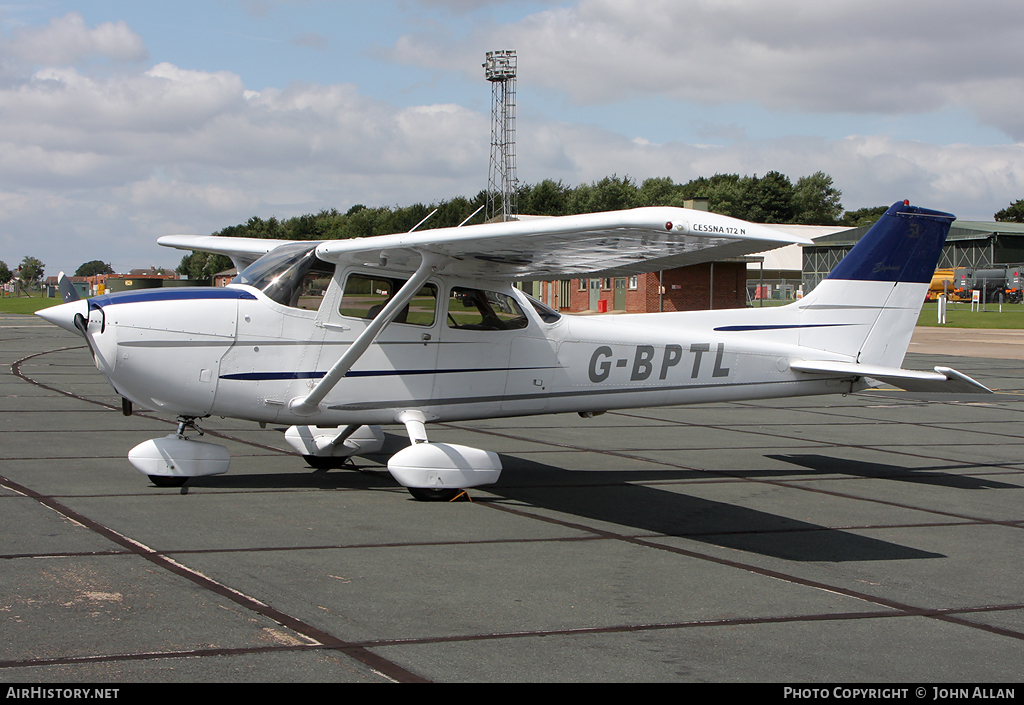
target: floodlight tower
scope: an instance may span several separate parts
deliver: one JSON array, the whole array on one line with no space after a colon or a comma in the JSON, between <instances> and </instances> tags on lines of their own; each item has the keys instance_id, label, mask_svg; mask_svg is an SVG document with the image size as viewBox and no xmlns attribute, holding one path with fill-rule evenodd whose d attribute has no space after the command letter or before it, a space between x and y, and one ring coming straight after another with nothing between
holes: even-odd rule
<instances>
[{"instance_id":1,"label":"floodlight tower","mask_svg":"<svg viewBox=\"0 0 1024 705\"><path fill-rule=\"evenodd\" d=\"M516 52L511 50L486 52L484 66L486 79L492 84L492 111L491 150L487 195L487 220L499 217L501 221L515 220L518 214L515 138L516 104L516 73L517 61Z\"/></svg>"}]
</instances>

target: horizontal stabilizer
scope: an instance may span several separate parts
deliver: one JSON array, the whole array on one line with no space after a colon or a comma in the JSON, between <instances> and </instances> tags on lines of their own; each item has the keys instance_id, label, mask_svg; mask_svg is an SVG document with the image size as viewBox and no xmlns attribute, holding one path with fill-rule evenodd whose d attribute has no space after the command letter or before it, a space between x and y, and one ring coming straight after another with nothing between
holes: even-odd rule
<instances>
[{"instance_id":1,"label":"horizontal stabilizer","mask_svg":"<svg viewBox=\"0 0 1024 705\"><path fill-rule=\"evenodd\" d=\"M911 392L992 394L991 390L969 377L953 369L944 367L936 367L934 372L917 371L888 367L836 361L795 361L789 366L796 371L817 374L867 377Z\"/></svg>"},{"instance_id":2,"label":"horizontal stabilizer","mask_svg":"<svg viewBox=\"0 0 1024 705\"><path fill-rule=\"evenodd\" d=\"M62 270L58 276L58 285L63 299L65 303L81 300L81 298L70 279Z\"/></svg>"}]
</instances>

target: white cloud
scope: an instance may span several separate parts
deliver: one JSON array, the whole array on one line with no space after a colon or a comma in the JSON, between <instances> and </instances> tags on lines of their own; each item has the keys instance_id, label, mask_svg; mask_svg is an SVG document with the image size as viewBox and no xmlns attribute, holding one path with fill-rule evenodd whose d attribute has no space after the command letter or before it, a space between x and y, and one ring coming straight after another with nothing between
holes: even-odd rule
<instances>
[{"instance_id":1,"label":"white cloud","mask_svg":"<svg viewBox=\"0 0 1024 705\"><path fill-rule=\"evenodd\" d=\"M43 28L23 27L14 31L11 38L0 40L0 55L31 64L51 66L63 66L72 65L88 59L99 58L123 62L137 62L149 58L143 40L123 22L105 22L93 28L86 27L83 17L79 13L71 12L62 17L52 19L49 25Z\"/></svg>"},{"instance_id":2,"label":"white cloud","mask_svg":"<svg viewBox=\"0 0 1024 705\"><path fill-rule=\"evenodd\" d=\"M572 5L539 12L512 24L490 27L461 39L436 30L405 35L396 42L392 56L397 60L433 68L471 72L485 49L504 45L518 50L520 79L566 93L577 104L602 104L653 94L705 105L754 102L773 110L881 114L931 112L948 105L967 106L984 122L1024 141L1024 77L1018 69L1024 62L1024 5L1017 0L980 0L967 4L953 0L913 0L894 4L885 0L836 0L814 3L799 0L582 0Z\"/></svg>"},{"instance_id":3,"label":"white cloud","mask_svg":"<svg viewBox=\"0 0 1024 705\"><path fill-rule=\"evenodd\" d=\"M534 182L544 178L559 178L571 184L593 181L613 173L641 181L648 177L669 176L678 183L718 173L763 174L774 169L796 179L820 170L831 175L847 209L889 204L905 198L918 205L952 212L967 220L991 220L993 212L1024 196L1024 145L977 146L973 145L940 145L875 136L852 136L837 140L792 137L738 142L725 146L675 143L647 144L603 130L570 125L547 125L538 130L530 126L519 146L521 181Z\"/></svg>"},{"instance_id":4,"label":"white cloud","mask_svg":"<svg viewBox=\"0 0 1024 705\"><path fill-rule=\"evenodd\" d=\"M64 32L81 38L75 48L53 52L52 62L0 83L0 258L11 264L30 254L45 260L49 274L98 258L122 268L175 264L181 255L155 246L156 236L174 232L206 233L258 216L284 218L335 206L411 204L476 193L486 185L489 144L489 116L451 102L401 107L369 97L353 84L294 83L284 88L251 87L230 71L187 70L166 62L149 67L125 64L114 70L89 68L93 59L136 61L135 34L120 22L86 28L77 15L67 15L38 30L26 29L0 41L0 60L26 62L46 60L38 38ZM913 78L891 78L883 69L885 58L844 68L826 54L849 57L858 38L877 37L874 50L901 36L912 45L931 31L949 56L953 31L928 17L915 19L899 8L859 21L844 0L798 11L797 5L775 2L774 13L790 15L787 26L747 3L680 3L646 2L641 14L631 2L587 1L537 14L502 30L461 41L408 35L396 47L409 60L442 66L458 55L458 72L470 66L478 83L483 50L508 45L520 49L520 71L583 100L616 99L632 94L662 92L688 100L723 100L746 90L766 104L841 106L862 82L872 105L892 106L933 93L937 101L970 103L999 125L1021 120L1019 78L1001 67L982 80L968 58L942 59L928 47L896 54L908 63L917 55ZM615 173L641 179L669 175L678 182L716 173L762 174L774 168L795 178L821 170L832 175L848 209L903 200L981 220L1024 194L1024 146L939 145L864 134L843 139L805 138L747 139L748 126L727 123L732 144L716 146L637 138L636 134L556 121L533 109L519 113L519 180L554 178L573 185ZM1011 36L1018 11L1011 9L1001 40ZM958 27L969 38L987 19ZM938 19L950 19L945 4L933 3ZM983 48L990 56L1018 48ZM701 129L709 136L722 130L706 123ZM886 90L870 91L880 75ZM802 29L794 40L786 26ZM829 87L830 71L841 86Z\"/></svg>"},{"instance_id":5,"label":"white cloud","mask_svg":"<svg viewBox=\"0 0 1024 705\"><path fill-rule=\"evenodd\" d=\"M31 79L0 88L0 111L5 117L5 129L0 135L0 254L11 260L46 249L69 259L62 265L73 268L83 261L125 256L124 267L135 266L131 253L147 264L172 263L181 256L152 245L158 235L181 231L207 233L245 220L252 215L287 217L330 207L346 208L356 202L378 205L436 200L463 193L475 194L486 183L488 118L453 103L400 108L364 97L353 85L294 84L285 89L247 90L239 76L228 72L188 71L164 62L146 71L94 77L70 68L39 70Z\"/></svg>"}]
</instances>

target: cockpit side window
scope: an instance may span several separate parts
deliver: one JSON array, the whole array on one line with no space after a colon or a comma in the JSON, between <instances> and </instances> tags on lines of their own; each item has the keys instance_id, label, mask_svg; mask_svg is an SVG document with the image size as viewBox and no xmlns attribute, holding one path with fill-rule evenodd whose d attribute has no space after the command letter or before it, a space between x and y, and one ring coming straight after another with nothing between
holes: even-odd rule
<instances>
[{"instance_id":1,"label":"cockpit side window","mask_svg":"<svg viewBox=\"0 0 1024 705\"><path fill-rule=\"evenodd\" d=\"M528 294L525 294L529 302L533 307L541 319L546 323L554 323L561 319L561 314Z\"/></svg>"},{"instance_id":2,"label":"cockpit side window","mask_svg":"<svg viewBox=\"0 0 1024 705\"><path fill-rule=\"evenodd\" d=\"M316 243L298 242L279 246L249 266L233 279L232 283L253 286L278 303L288 307L317 310L334 273L335 265L321 260L315 254Z\"/></svg>"},{"instance_id":3,"label":"cockpit side window","mask_svg":"<svg viewBox=\"0 0 1024 705\"><path fill-rule=\"evenodd\" d=\"M502 293L453 286L448 303L447 323L450 328L465 330L480 330L493 331L523 329L528 325L528 319L514 299Z\"/></svg>"},{"instance_id":4,"label":"cockpit side window","mask_svg":"<svg viewBox=\"0 0 1024 705\"><path fill-rule=\"evenodd\" d=\"M348 276L338 313L344 316L372 320L382 311L384 307L406 282L402 280L382 276L353 273ZM435 319L437 292L437 286L426 283L403 310L394 318L393 322L424 326L433 326Z\"/></svg>"}]
</instances>

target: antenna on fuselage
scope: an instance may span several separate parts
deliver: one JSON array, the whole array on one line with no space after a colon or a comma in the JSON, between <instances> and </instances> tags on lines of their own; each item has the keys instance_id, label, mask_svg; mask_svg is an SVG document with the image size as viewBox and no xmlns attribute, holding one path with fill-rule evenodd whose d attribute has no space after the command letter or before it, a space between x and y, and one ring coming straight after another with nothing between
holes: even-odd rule
<instances>
[{"instance_id":1,"label":"antenna on fuselage","mask_svg":"<svg viewBox=\"0 0 1024 705\"><path fill-rule=\"evenodd\" d=\"M438 208L435 208L434 210L408 231L410 233L414 231L418 228L438 211Z\"/></svg>"},{"instance_id":2,"label":"antenna on fuselage","mask_svg":"<svg viewBox=\"0 0 1024 705\"><path fill-rule=\"evenodd\" d=\"M460 228L476 215L487 205L486 202L479 207L469 216L456 227Z\"/></svg>"}]
</instances>

